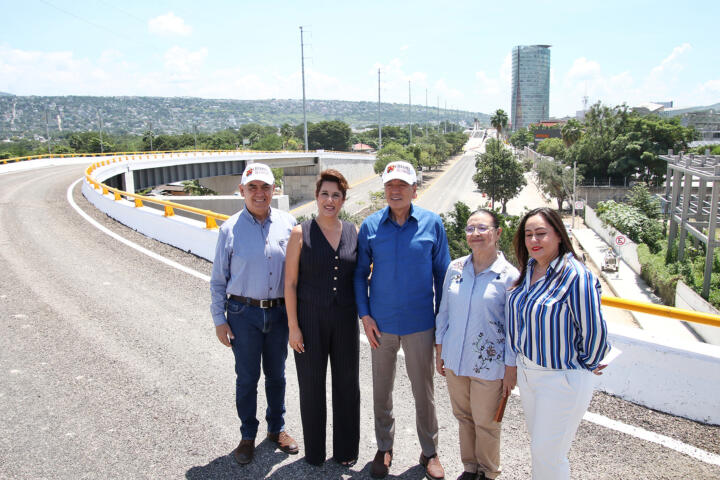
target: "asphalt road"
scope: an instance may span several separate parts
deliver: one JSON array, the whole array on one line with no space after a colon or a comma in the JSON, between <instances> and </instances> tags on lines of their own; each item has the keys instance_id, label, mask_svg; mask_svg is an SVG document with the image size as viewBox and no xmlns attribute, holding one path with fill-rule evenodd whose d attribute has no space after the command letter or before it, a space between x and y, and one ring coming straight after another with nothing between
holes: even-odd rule
<instances>
[{"instance_id":1,"label":"asphalt road","mask_svg":"<svg viewBox=\"0 0 720 480\"><path fill-rule=\"evenodd\" d=\"M0 419L0 478L24 479L129 478L157 478L222 479L367 478L375 447L372 420L369 346L361 344L362 419L360 457L356 466L347 470L330 461L320 468L307 466L301 456L288 456L261 442L254 464L239 468L229 455L239 440L239 426L234 407L233 354L216 341L209 312L209 288L205 281L157 262L98 231L72 209L66 198L67 188L82 175L83 167L69 166L0 175ZM584 420L570 454L574 479L720 478L720 429L664 415L597 392L589 411L627 425L670 437L688 449L689 454ZM419 479L424 473L416 463L420 450L414 430L414 408L402 360L398 365L395 396L397 421L395 455L390 478ZM510 398L503 425L503 477L509 480L530 478L528 438L517 396ZM210 274L210 263L146 238L95 211L76 189L70 194L80 208L111 230L157 253L204 274ZM461 473L456 426L443 379L436 376L436 398L440 427L440 455L450 479ZM287 357L287 431L302 442L294 361ZM261 387L259 411L265 406Z\"/></svg>"}]
</instances>

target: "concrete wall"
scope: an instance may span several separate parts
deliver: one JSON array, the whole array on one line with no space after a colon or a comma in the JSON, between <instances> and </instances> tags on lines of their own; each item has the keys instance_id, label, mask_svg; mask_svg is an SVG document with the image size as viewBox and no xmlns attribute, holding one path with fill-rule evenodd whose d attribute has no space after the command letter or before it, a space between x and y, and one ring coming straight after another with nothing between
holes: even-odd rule
<instances>
[{"instance_id":1,"label":"concrete wall","mask_svg":"<svg viewBox=\"0 0 720 480\"><path fill-rule=\"evenodd\" d=\"M618 325L610 325L609 341L615 348L619 348L623 353L605 369L605 373L598 378L598 388L608 393L653 409L706 423L720 424L720 347L701 343L682 343L674 341L672 346L662 339L651 336L640 330Z\"/></svg>"},{"instance_id":2,"label":"concrete wall","mask_svg":"<svg viewBox=\"0 0 720 480\"><path fill-rule=\"evenodd\" d=\"M679 308L707 313L716 315L720 315L720 312L709 303L701 296L681 280L678 280L676 287L675 306ZM693 322L692 327L693 331L705 341L709 343L720 345L720 328Z\"/></svg>"},{"instance_id":3,"label":"concrete wall","mask_svg":"<svg viewBox=\"0 0 720 480\"><path fill-rule=\"evenodd\" d=\"M632 187L612 186L605 186L600 185L596 186L577 186L577 196L578 200L584 200L587 204L593 208L596 208L598 203L601 201L613 200L619 203L624 202L626 196L630 191ZM652 194L659 193L663 193L664 189L661 187L652 187L649 189Z\"/></svg>"},{"instance_id":4,"label":"concrete wall","mask_svg":"<svg viewBox=\"0 0 720 480\"><path fill-rule=\"evenodd\" d=\"M318 166L299 166L284 169L283 186L283 191L289 197L291 205L303 201L309 201L314 198L315 184L320 171Z\"/></svg>"},{"instance_id":5,"label":"concrete wall","mask_svg":"<svg viewBox=\"0 0 720 480\"><path fill-rule=\"evenodd\" d=\"M198 180L200 185L211 189L219 195L233 195L234 193L239 191L238 186L243 175L222 175L224 176L209 177L203 178Z\"/></svg>"},{"instance_id":6,"label":"concrete wall","mask_svg":"<svg viewBox=\"0 0 720 480\"><path fill-rule=\"evenodd\" d=\"M319 171L330 168L340 171L347 180L349 184L352 184L374 174L374 170L375 156L370 156L364 159L354 159L350 160L342 158L338 158L320 157Z\"/></svg>"},{"instance_id":7,"label":"concrete wall","mask_svg":"<svg viewBox=\"0 0 720 480\"><path fill-rule=\"evenodd\" d=\"M616 255L620 256L637 275L641 275L641 265L638 259L637 250L637 245L629 239L622 247L615 245L614 237L620 233L613 228L605 226L597 216L593 208L586 206L585 211L585 224L606 242L611 245Z\"/></svg>"}]
</instances>

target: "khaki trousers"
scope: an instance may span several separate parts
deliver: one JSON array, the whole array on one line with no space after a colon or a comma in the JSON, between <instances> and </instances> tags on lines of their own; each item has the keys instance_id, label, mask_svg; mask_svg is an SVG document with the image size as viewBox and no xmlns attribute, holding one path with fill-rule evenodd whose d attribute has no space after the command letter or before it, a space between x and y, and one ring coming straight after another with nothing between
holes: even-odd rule
<instances>
[{"instance_id":1,"label":"khaki trousers","mask_svg":"<svg viewBox=\"0 0 720 480\"><path fill-rule=\"evenodd\" d=\"M395 425L393 410L393 391L398 351L401 345L404 353L407 374L410 381L415 402L417 434L424 456L432 456L437 452L438 438L438 426L435 408L433 379L434 371L434 329L400 336L382 332L380 346L372 351L373 394L376 439L379 450L385 451L393 449Z\"/></svg>"},{"instance_id":2,"label":"khaki trousers","mask_svg":"<svg viewBox=\"0 0 720 480\"><path fill-rule=\"evenodd\" d=\"M501 423L493 421L495 414L502 398L502 380L489 381L467 376L457 376L450 369L446 369L446 378L453 412L459 423L459 433L461 460L465 471L476 473L483 472L488 479L495 479L500 473L500 447Z\"/></svg>"}]
</instances>

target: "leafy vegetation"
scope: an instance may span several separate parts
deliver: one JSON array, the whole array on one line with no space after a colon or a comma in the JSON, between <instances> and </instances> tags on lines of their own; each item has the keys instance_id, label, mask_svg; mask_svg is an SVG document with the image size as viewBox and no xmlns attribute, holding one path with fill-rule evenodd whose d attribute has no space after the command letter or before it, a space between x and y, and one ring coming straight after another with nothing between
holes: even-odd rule
<instances>
[{"instance_id":1,"label":"leafy vegetation","mask_svg":"<svg viewBox=\"0 0 720 480\"><path fill-rule=\"evenodd\" d=\"M573 170L559 162L554 160L540 160L537 164L536 172L539 186L544 193L552 198L556 199L558 210L562 210L562 206L566 199L571 197L573 185ZM582 175L577 173L577 182L582 182ZM541 145L548 141L544 140Z\"/></svg>"},{"instance_id":2,"label":"leafy vegetation","mask_svg":"<svg viewBox=\"0 0 720 480\"><path fill-rule=\"evenodd\" d=\"M524 169L521 163L517 161L511 151L504 146L502 142L496 139L489 139L486 144L485 152L476 156L476 165L477 171L473 178L479 190L490 195L493 202L498 199L502 204L502 213L506 212L507 202L516 196L527 183L524 177Z\"/></svg>"},{"instance_id":3,"label":"leafy vegetation","mask_svg":"<svg viewBox=\"0 0 720 480\"><path fill-rule=\"evenodd\" d=\"M618 179L625 178L640 180L646 183L656 185L663 181L666 170L666 163L659 159L659 155L667 154L668 149L687 150L688 144L697 137L695 129L681 126L678 118L662 118L655 115L641 115L632 111L625 105L612 108L596 103L586 113L584 123L574 128L581 130L577 138L566 151L563 158L566 163L571 164L576 161L579 169L586 178L611 176Z\"/></svg>"},{"instance_id":4,"label":"leafy vegetation","mask_svg":"<svg viewBox=\"0 0 720 480\"><path fill-rule=\"evenodd\" d=\"M425 169L433 169L444 164L450 157L459 153L467 140L467 136L459 132L451 132L443 134L432 132L425 136L413 136L414 143L410 145L395 141L390 141L384 144L382 149L377 154L377 158L374 168L376 173L382 172L387 164L394 161L405 161L411 163L417 171L421 166ZM409 136L400 135L401 138L409 138Z\"/></svg>"},{"instance_id":5,"label":"leafy vegetation","mask_svg":"<svg viewBox=\"0 0 720 480\"><path fill-rule=\"evenodd\" d=\"M610 200L598 203L596 211L599 217L604 223L613 227L626 235L632 240L637 243L645 243L649 248L651 252L656 253L662 248L662 242L664 237L662 225L657 221L649 218L637 207Z\"/></svg>"},{"instance_id":6,"label":"leafy vegetation","mask_svg":"<svg viewBox=\"0 0 720 480\"><path fill-rule=\"evenodd\" d=\"M470 254L471 251L467 244L465 230L468 219L472 213L469 207L462 202L456 202L452 211L441 215L448 239L451 259L455 259ZM517 261L512 244L512 239L517 229L521 217L498 213L500 226L502 230L501 236L498 243L499 250L503 252L507 260L517 267Z\"/></svg>"}]
</instances>

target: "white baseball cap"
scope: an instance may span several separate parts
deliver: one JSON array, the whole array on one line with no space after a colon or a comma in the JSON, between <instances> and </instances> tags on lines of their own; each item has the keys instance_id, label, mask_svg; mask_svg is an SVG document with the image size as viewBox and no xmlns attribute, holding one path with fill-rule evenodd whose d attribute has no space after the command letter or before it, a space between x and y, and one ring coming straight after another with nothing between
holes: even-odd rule
<instances>
[{"instance_id":1,"label":"white baseball cap","mask_svg":"<svg viewBox=\"0 0 720 480\"><path fill-rule=\"evenodd\" d=\"M396 161L388 164L385 168L382 175L382 180L384 184L394 179L399 179L411 185L417 183L416 172L410 163L402 161Z\"/></svg>"},{"instance_id":2,"label":"white baseball cap","mask_svg":"<svg viewBox=\"0 0 720 480\"><path fill-rule=\"evenodd\" d=\"M274 185L275 180L272 171L267 165L260 163L254 163L246 166L246 167L242 175L241 186L255 180L259 180L270 185Z\"/></svg>"}]
</instances>

